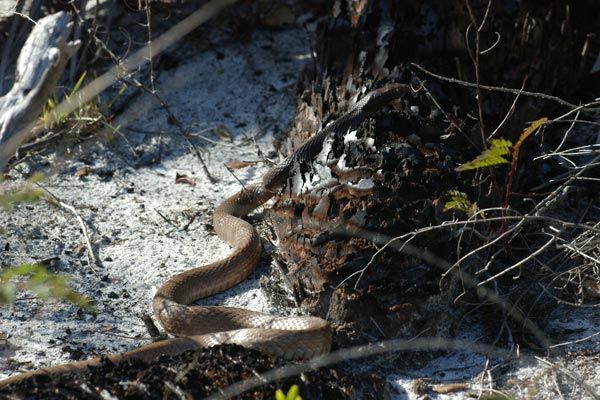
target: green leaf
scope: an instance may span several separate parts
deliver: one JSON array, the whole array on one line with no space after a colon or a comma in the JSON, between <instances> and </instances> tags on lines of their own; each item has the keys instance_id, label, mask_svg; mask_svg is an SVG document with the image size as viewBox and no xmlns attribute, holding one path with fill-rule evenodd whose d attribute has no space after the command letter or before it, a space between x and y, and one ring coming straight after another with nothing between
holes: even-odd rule
<instances>
[{"instance_id":1,"label":"green leaf","mask_svg":"<svg viewBox=\"0 0 600 400\"><path fill-rule=\"evenodd\" d=\"M275 394L275 399L278 400L302 400L301 396L299 394L299 389L298 385L292 385L289 390L286 396L281 389L277 389L276 393Z\"/></svg>"},{"instance_id":2,"label":"green leaf","mask_svg":"<svg viewBox=\"0 0 600 400\"><path fill-rule=\"evenodd\" d=\"M23 288L30 290L38 297L42 299L52 299L63 300L87 309L93 312L93 307L88 299L71 289L69 279L65 276L49 272L42 264L24 264L19 266L9 268L0 274L0 303L14 303L16 296L16 285L11 280L18 278L22 278L23 282Z\"/></svg>"},{"instance_id":3,"label":"green leaf","mask_svg":"<svg viewBox=\"0 0 600 400\"><path fill-rule=\"evenodd\" d=\"M87 71L84 71L83 73L72 90L71 95L79 90L81 86L82 85L87 73Z\"/></svg>"},{"instance_id":4,"label":"green leaf","mask_svg":"<svg viewBox=\"0 0 600 400\"><path fill-rule=\"evenodd\" d=\"M544 117L535 121L527 128L522 132L517 142L514 147L518 152L518 150L526 139L531 135L537 131L540 127L548 121L548 117Z\"/></svg>"},{"instance_id":5,"label":"green leaf","mask_svg":"<svg viewBox=\"0 0 600 400\"><path fill-rule=\"evenodd\" d=\"M284 394L281 389L277 389L275 395L276 400L286 400L286 396Z\"/></svg>"},{"instance_id":6,"label":"green leaf","mask_svg":"<svg viewBox=\"0 0 600 400\"><path fill-rule=\"evenodd\" d=\"M473 203L468 200L466 193L454 190L452 190L447 193L451 196L451 200L445 203L444 207L444 211L455 210L459 211L464 212L468 215L474 215L479 209L477 203Z\"/></svg>"},{"instance_id":7,"label":"green leaf","mask_svg":"<svg viewBox=\"0 0 600 400\"><path fill-rule=\"evenodd\" d=\"M301 399L299 395L299 389L298 385L292 385L289 390L287 396L287 400L297 400Z\"/></svg>"},{"instance_id":8,"label":"green leaf","mask_svg":"<svg viewBox=\"0 0 600 400\"><path fill-rule=\"evenodd\" d=\"M21 203L38 201L45 193L40 189L25 188L21 187L15 191L5 193L0 196L0 208L4 208L6 210L11 210L17 205Z\"/></svg>"},{"instance_id":9,"label":"green leaf","mask_svg":"<svg viewBox=\"0 0 600 400\"><path fill-rule=\"evenodd\" d=\"M120 90L118 92L111 100L107 105L107 111L112 108L112 107L114 104L118 99L125 91L127 88L126 86L122 86Z\"/></svg>"},{"instance_id":10,"label":"green leaf","mask_svg":"<svg viewBox=\"0 0 600 400\"><path fill-rule=\"evenodd\" d=\"M492 139L490 143L492 145L474 160L466 163L454 169L458 172L461 172L469 170L509 163L509 162L505 157L511 154L512 143L505 139Z\"/></svg>"}]
</instances>

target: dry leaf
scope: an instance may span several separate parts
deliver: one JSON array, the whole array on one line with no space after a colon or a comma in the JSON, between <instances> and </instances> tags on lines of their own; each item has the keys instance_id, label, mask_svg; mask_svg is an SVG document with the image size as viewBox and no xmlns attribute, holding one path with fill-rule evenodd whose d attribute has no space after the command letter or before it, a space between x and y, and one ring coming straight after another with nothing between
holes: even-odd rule
<instances>
[{"instance_id":1,"label":"dry leaf","mask_svg":"<svg viewBox=\"0 0 600 400\"><path fill-rule=\"evenodd\" d=\"M196 180L185 175L180 174L176 173L176 178L175 183L178 184L188 184L192 186L195 186L196 184Z\"/></svg>"},{"instance_id":2,"label":"dry leaf","mask_svg":"<svg viewBox=\"0 0 600 400\"><path fill-rule=\"evenodd\" d=\"M83 177L91 174L94 173L94 169L86 166L79 169L74 175L77 177Z\"/></svg>"},{"instance_id":3,"label":"dry leaf","mask_svg":"<svg viewBox=\"0 0 600 400\"><path fill-rule=\"evenodd\" d=\"M99 333L107 332L108 331L114 330L118 327L114 326L101 326L98 330Z\"/></svg>"},{"instance_id":4,"label":"dry leaf","mask_svg":"<svg viewBox=\"0 0 600 400\"><path fill-rule=\"evenodd\" d=\"M582 284L582 286L585 292L588 296L595 297L600 297L600 282L590 279L586 279Z\"/></svg>"},{"instance_id":5,"label":"dry leaf","mask_svg":"<svg viewBox=\"0 0 600 400\"><path fill-rule=\"evenodd\" d=\"M431 390L437 393L444 394L457 392L462 391L468 389L469 385L465 383L457 383L453 384L433 385L431 389Z\"/></svg>"},{"instance_id":6,"label":"dry leaf","mask_svg":"<svg viewBox=\"0 0 600 400\"><path fill-rule=\"evenodd\" d=\"M258 163L255 161L231 161L233 162L226 163L226 166L233 169L239 169L244 168L250 166L256 165Z\"/></svg>"},{"instance_id":7,"label":"dry leaf","mask_svg":"<svg viewBox=\"0 0 600 400\"><path fill-rule=\"evenodd\" d=\"M224 125L220 125L212 129L212 133L216 136L220 138L222 140L227 142L231 142L232 140L232 135L228 128Z\"/></svg>"}]
</instances>

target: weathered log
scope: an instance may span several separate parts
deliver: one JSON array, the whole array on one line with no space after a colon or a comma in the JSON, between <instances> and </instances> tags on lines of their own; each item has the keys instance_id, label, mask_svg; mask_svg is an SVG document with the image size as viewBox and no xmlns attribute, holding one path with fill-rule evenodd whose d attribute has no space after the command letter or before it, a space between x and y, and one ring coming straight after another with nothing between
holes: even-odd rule
<instances>
[{"instance_id":1,"label":"weathered log","mask_svg":"<svg viewBox=\"0 0 600 400\"><path fill-rule=\"evenodd\" d=\"M45 103L50 96L65 68L67 62L79 47L80 41L67 41L72 25L66 13L59 12L40 19L29 36L20 53L17 61L15 83L9 92L4 96L0 98L0 171L5 171L8 162L21 144L30 139L32 128Z\"/></svg>"}]
</instances>

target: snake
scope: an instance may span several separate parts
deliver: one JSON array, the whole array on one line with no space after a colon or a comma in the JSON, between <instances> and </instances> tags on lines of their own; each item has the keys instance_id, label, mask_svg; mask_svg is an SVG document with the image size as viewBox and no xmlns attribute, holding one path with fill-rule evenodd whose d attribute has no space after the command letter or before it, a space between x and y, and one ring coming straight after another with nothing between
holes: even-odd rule
<instances>
[{"instance_id":1,"label":"snake","mask_svg":"<svg viewBox=\"0 0 600 400\"><path fill-rule=\"evenodd\" d=\"M233 248L229 256L209 264L190 269L172 277L157 290L152 302L154 314L165 330L175 337L150 344L122 353L33 370L0 381L0 389L36 375L77 374L102 364L106 358L115 364L128 359L138 359L149 363L164 355L176 355L185 351L229 343L263 351L287 359L309 359L329 352L333 334L330 324L325 319L309 316L289 316L279 317L235 307L190 305L198 300L221 292L245 280L256 269L261 253L261 239L256 229L243 218L270 199L287 184L292 175L299 166L313 161L322 150L324 142L330 135L343 134L391 101L400 98L409 91L409 86L398 83L390 83L367 93L339 118L327 125L281 162L268 170L258 182L246 185L243 189L220 203L213 213L213 225L217 236Z\"/></svg>"}]
</instances>

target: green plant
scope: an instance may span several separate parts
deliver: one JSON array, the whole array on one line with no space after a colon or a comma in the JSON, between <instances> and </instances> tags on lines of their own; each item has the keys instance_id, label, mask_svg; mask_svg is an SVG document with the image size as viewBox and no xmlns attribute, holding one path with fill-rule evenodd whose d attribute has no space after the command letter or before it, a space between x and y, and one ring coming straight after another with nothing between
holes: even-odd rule
<instances>
[{"instance_id":1,"label":"green plant","mask_svg":"<svg viewBox=\"0 0 600 400\"><path fill-rule=\"evenodd\" d=\"M466 193L460 191L452 190L447 193L452 199L444 204L444 211L452 210L456 210L464 212L470 216L475 214L479 209L476 202L474 203L468 200Z\"/></svg>"},{"instance_id":2,"label":"green plant","mask_svg":"<svg viewBox=\"0 0 600 400\"><path fill-rule=\"evenodd\" d=\"M5 186L1 184L4 178L0 177L0 208L4 208L5 210L10 211L17 205L21 203L38 201L45 194L40 188L32 188L30 185L43 179L41 174L36 174L30 177L25 185L20 185L14 188L9 189Z\"/></svg>"},{"instance_id":3,"label":"green plant","mask_svg":"<svg viewBox=\"0 0 600 400\"><path fill-rule=\"evenodd\" d=\"M545 117L535 121L521 133L517 142L514 146L511 141L504 139L492 139L490 142L490 147L484 151L472 161L466 163L456 168L456 172L461 172L480 168L494 166L502 164L511 164L511 174L508 175L510 179L516 168L520 148L526 139L538 130L544 124L549 120ZM505 157L511 155L510 161Z\"/></svg>"},{"instance_id":4,"label":"green plant","mask_svg":"<svg viewBox=\"0 0 600 400\"><path fill-rule=\"evenodd\" d=\"M66 276L50 273L42 264L25 264L8 268L0 273L0 304L11 304L15 302L17 290L30 290L38 297L44 299L52 298L67 301L88 309L92 309L90 301L70 288L69 280ZM26 184L20 185L9 189L0 181L0 207L10 212L20 203L40 201L45 195L43 190L30 186L43 178L39 173L31 177ZM4 230L0 226L0 234L5 234Z\"/></svg>"},{"instance_id":5,"label":"green plant","mask_svg":"<svg viewBox=\"0 0 600 400\"><path fill-rule=\"evenodd\" d=\"M287 394L284 394L282 390L281 389L277 389L275 396L276 400L302 400L302 398L299 394L299 389L298 385L292 385L289 390Z\"/></svg>"},{"instance_id":6,"label":"green plant","mask_svg":"<svg viewBox=\"0 0 600 400\"><path fill-rule=\"evenodd\" d=\"M16 299L16 294L17 290L30 290L38 297L46 300L52 298L67 301L86 309L92 309L90 301L70 288L69 280L66 276L52 273L47 270L42 264L24 264L19 266L8 268L0 274L0 303L5 304L13 304ZM21 281L17 278L26 278Z\"/></svg>"},{"instance_id":7,"label":"green plant","mask_svg":"<svg viewBox=\"0 0 600 400\"><path fill-rule=\"evenodd\" d=\"M475 169L509 163L509 160L505 159L509 155L512 144L509 140L503 139L492 139L490 142L490 147L483 152L473 160L466 163L456 168L456 172L461 172Z\"/></svg>"},{"instance_id":8,"label":"green plant","mask_svg":"<svg viewBox=\"0 0 600 400\"><path fill-rule=\"evenodd\" d=\"M501 232L504 233L506 229L506 210L509 209L511 189L515 172L518 164L519 152L525 140L529 137L549 120L545 117L535 121L521 133L517 142L513 145L511 141L504 139L491 139L489 148L485 150L473 160L462 165L456 168L456 172L460 172L487 167L491 167L503 164L509 164L510 167L506 182L504 197L502 204L502 221ZM472 204L465 196L458 196L457 191L452 194L452 200L445 204L445 209L456 209L467 212L473 209L469 206ZM506 248L506 241L504 245Z\"/></svg>"},{"instance_id":9,"label":"green plant","mask_svg":"<svg viewBox=\"0 0 600 400\"><path fill-rule=\"evenodd\" d=\"M53 126L60 128L69 120L73 120L77 122L92 123L108 119L109 112L112 107L125 90L127 86L123 86L111 100L107 102L102 100L98 95L94 101L83 102L83 96L78 92L86 79L87 72L84 72L69 93L64 92L63 96L69 107L72 110L70 114L58 114L55 110L60 103L56 90L48 101L42 112L41 121L47 129Z\"/></svg>"},{"instance_id":10,"label":"green plant","mask_svg":"<svg viewBox=\"0 0 600 400\"><path fill-rule=\"evenodd\" d=\"M49 127L55 124L55 126L60 127L65 123L68 117L66 114L58 115L54 110L60 103L57 92L55 90L52 97L48 99L47 104L43 109L41 119L46 127ZM84 72L79 79L69 94L65 93L63 95L72 108L72 99L77 91L79 90L83 83L87 72ZM78 110L74 110L73 114L77 117L79 114Z\"/></svg>"},{"instance_id":11,"label":"green plant","mask_svg":"<svg viewBox=\"0 0 600 400\"><path fill-rule=\"evenodd\" d=\"M456 172L460 172L487 167L491 167L503 164L510 164L510 168L507 180L503 205L504 209L509 206L510 191L517 166L520 148L526 139L534 133L544 124L549 120L546 117L535 121L521 133L516 144L513 145L511 141L504 139L492 139L490 142L490 147L485 150L478 156L474 160L467 162L456 168ZM446 209L455 208L459 209L464 208L466 199L458 199L454 197L458 192L452 192L453 199L445 205Z\"/></svg>"}]
</instances>

